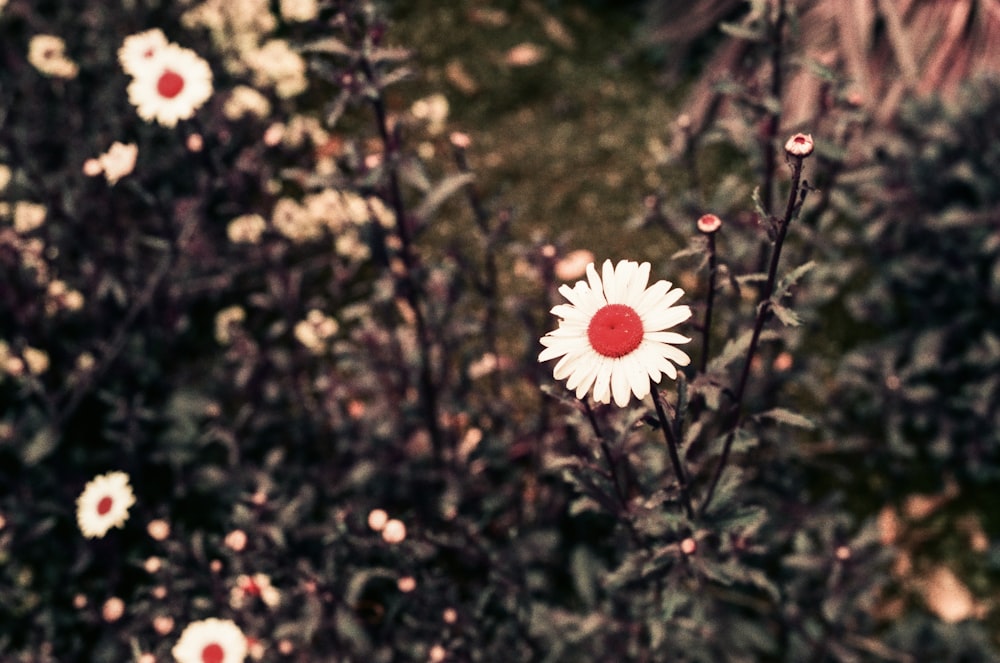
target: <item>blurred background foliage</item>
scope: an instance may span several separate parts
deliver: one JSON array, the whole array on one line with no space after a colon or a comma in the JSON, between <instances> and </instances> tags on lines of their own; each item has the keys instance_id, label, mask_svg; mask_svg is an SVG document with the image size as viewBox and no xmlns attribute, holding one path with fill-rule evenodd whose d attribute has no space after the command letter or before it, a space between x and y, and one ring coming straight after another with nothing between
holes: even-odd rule
<instances>
[{"instance_id":1,"label":"blurred background foliage","mask_svg":"<svg viewBox=\"0 0 1000 663\"><path fill-rule=\"evenodd\" d=\"M996 4L983 0L889 2L389 1L384 19L362 2L327 2L316 21L285 21L278 3L242 3L249 16L275 16L253 38L287 40L310 60L310 86L300 97L261 85L217 32L183 18L196 2L57 3L8 0L0 15L0 163L12 169L0 212L3 355L29 367L0 375L0 653L8 661L165 660L184 622L226 615L263 645L263 660L442 660L446 660L989 661L998 658L1000 346L994 314L1000 304L1000 84L994 77ZM740 368L735 344L754 313L753 285L767 247L763 225L788 193L781 144L798 129L813 133L818 149L806 168L813 190L792 229L782 271L816 261L790 295L803 324L772 327L754 366L748 412L788 411L777 420L750 416L716 507L699 521L682 518L665 455L645 412L597 412L614 452L603 458L585 417L534 360L569 251L652 261L655 272L685 287L701 320L707 272L693 220L706 211L723 217L715 369L693 382L686 458L701 488L718 449L719 394ZM209 60L217 94L196 119L171 132L137 119L115 59L122 37L154 25ZM83 540L74 521L74 501L88 478L113 468L129 472L138 500L124 529L97 541ZM275 206L331 190L351 193L369 205L364 221L299 242L277 228ZM35 34L59 34L81 71L73 81L42 77L25 58ZM114 187L80 172L84 161L126 138L140 145L136 172ZM239 575L265 572L284 595L278 607L230 601ZM269 112L232 119L222 107L237 84L259 86ZM366 524L371 509L384 509L407 525L406 541L390 545ZM270 221L261 242L229 242L227 224L253 212ZM383 85L353 86L372 45L384 38ZM334 334L317 345L296 331L315 309L336 321ZM449 134L466 133L475 188L469 190ZM17 204L44 204L44 224L17 231ZM372 101L382 104L401 141L385 149ZM415 244L400 237L398 201L410 208ZM102 607L111 596L125 600L125 616L109 620ZM169 522L167 537L151 537L150 521ZM404 201L393 200L392 174L403 180ZM261 139L275 123L284 129L276 144ZM82 307L71 306L62 287L82 295Z\"/></svg>"}]
</instances>

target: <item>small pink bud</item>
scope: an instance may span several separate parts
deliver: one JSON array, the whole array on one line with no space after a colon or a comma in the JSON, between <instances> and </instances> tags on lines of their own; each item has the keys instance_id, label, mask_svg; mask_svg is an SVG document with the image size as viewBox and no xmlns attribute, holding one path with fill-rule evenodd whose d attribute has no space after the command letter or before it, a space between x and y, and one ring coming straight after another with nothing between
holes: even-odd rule
<instances>
[{"instance_id":1,"label":"small pink bud","mask_svg":"<svg viewBox=\"0 0 1000 663\"><path fill-rule=\"evenodd\" d=\"M246 547L247 541L247 536L244 531L237 529L227 534L224 540L225 545L236 552L240 552Z\"/></svg>"},{"instance_id":2,"label":"small pink bud","mask_svg":"<svg viewBox=\"0 0 1000 663\"><path fill-rule=\"evenodd\" d=\"M95 158L89 158L84 162L82 170L85 175L89 177L94 177L101 174L103 172L103 168L99 160Z\"/></svg>"},{"instance_id":3,"label":"small pink bud","mask_svg":"<svg viewBox=\"0 0 1000 663\"><path fill-rule=\"evenodd\" d=\"M382 530L382 536L386 543L395 544L401 543L406 537L406 528L404 523L397 519L392 519L387 522Z\"/></svg>"},{"instance_id":4,"label":"small pink bud","mask_svg":"<svg viewBox=\"0 0 1000 663\"><path fill-rule=\"evenodd\" d=\"M443 611L442 617L444 622L448 624L453 624L457 622L458 616L457 611L453 608L448 608Z\"/></svg>"},{"instance_id":5,"label":"small pink bud","mask_svg":"<svg viewBox=\"0 0 1000 663\"><path fill-rule=\"evenodd\" d=\"M722 227L722 220L717 216L713 214L703 214L697 221L697 227L700 232L707 234L711 234L716 232Z\"/></svg>"},{"instance_id":6,"label":"small pink bud","mask_svg":"<svg viewBox=\"0 0 1000 663\"><path fill-rule=\"evenodd\" d=\"M375 531L382 531L385 527L389 520L387 512L382 509L373 509L368 516L367 523L370 528Z\"/></svg>"},{"instance_id":7,"label":"small pink bud","mask_svg":"<svg viewBox=\"0 0 1000 663\"><path fill-rule=\"evenodd\" d=\"M150 522L147 526L147 531L151 538L157 541L163 541L170 535L170 525L164 520L158 519Z\"/></svg>"},{"instance_id":8,"label":"small pink bud","mask_svg":"<svg viewBox=\"0 0 1000 663\"><path fill-rule=\"evenodd\" d=\"M468 149L471 145L471 139L467 134L460 132L452 132L449 137L450 141L454 147L464 150Z\"/></svg>"},{"instance_id":9,"label":"small pink bud","mask_svg":"<svg viewBox=\"0 0 1000 663\"><path fill-rule=\"evenodd\" d=\"M695 553L697 549L697 543L695 539L688 537L683 540L680 545L681 551L686 555L691 555Z\"/></svg>"},{"instance_id":10,"label":"small pink bud","mask_svg":"<svg viewBox=\"0 0 1000 663\"><path fill-rule=\"evenodd\" d=\"M851 556L851 552L850 547L841 545L835 550L835 555L838 560L843 561L849 560Z\"/></svg>"},{"instance_id":11,"label":"small pink bud","mask_svg":"<svg viewBox=\"0 0 1000 663\"><path fill-rule=\"evenodd\" d=\"M173 630L175 623L172 617L165 615L159 615L153 619L153 628L159 635L164 636L168 634Z\"/></svg>"},{"instance_id":12,"label":"small pink bud","mask_svg":"<svg viewBox=\"0 0 1000 663\"><path fill-rule=\"evenodd\" d=\"M416 589L417 584L415 579L411 576L406 576L399 579L397 583L398 590L404 593L409 593Z\"/></svg>"},{"instance_id":13,"label":"small pink bud","mask_svg":"<svg viewBox=\"0 0 1000 663\"><path fill-rule=\"evenodd\" d=\"M104 604L102 608L102 616L105 621L111 623L116 621L123 616L125 607L124 602L119 597L110 597Z\"/></svg>"},{"instance_id":14,"label":"small pink bud","mask_svg":"<svg viewBox=\"0 0 1000 663\"><path fill-rule=\"evenodd\" d=\"M148 573L153 574L158 572L162 567L162 562L160 558L155 556L150 556L144 563L144 568Z\"/></svg>"},{"instance_id":15,"label":"small pink bud","mask_svg":"<svg viewBox=\"0 0 1000 663\"><path fill-rule=\"evenodd\" d=\"M787 140L785 146L785 150L789 155L801 158L807 157L813 152L814 146L814 142L811 134L807 134L797 133Z\"/></svg>"},{"instance_id":16,"label":"small pink bud","mask_svg":"<svg viewBox=\"0 0 1000 663\"><path fill-rule=\"evenodd\" d=\"M204 143L203 137L199 134L195 133L187 137L186 145L189 151L194 152L199 152L203 149Z\"/></svg>"}]
</instances>

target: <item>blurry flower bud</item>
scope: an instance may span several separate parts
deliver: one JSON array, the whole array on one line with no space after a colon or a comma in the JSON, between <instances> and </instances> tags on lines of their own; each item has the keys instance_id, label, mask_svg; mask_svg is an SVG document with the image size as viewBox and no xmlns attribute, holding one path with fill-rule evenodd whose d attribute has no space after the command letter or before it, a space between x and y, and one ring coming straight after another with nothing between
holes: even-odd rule
<instances>
[{"instance_id":1,"label":"blurry flower bud","mask_svg":"<svg viewBox=\"0 0 1000 663\"><path fill-rule=\"evenodd\" d=\"M722 227L722 222L720 218L713 214L703 214L697 221L697 227L700 232L707 234L711 234L716 232Z\"/></svg>"},{"instance_id":2,"label":"blurry flower bud","mask_svg":"<svg viewBox=\"0 0 1000 663\"><path fill-rule=\"evenodd\" d=\"M104 604L102 608L102 616L105 621L110 623L118 620L123 616L125 607L124 602L119 597L110 597Z\"/></svg>"},{"instance_id":3,"label":"blurry flower bud","mask_svg":"<svg viewBox=\"0 0 1000 663\"><path fill-rule=\"evenodd\" d=\"M157 541L163 541L170 535L170 526L165 520L157 519L150 522L147 526L147 531L151 538Z\"/></svg>"},{"instance_id":4,"label":"blurry flower bud","mask_svg":"<svg viewBox=\"0 0 1000 663\"><path fill-rule=\"evenodd\" d=\"M695 539L690 537L688 537L681 541L680 547L682 552L686 555L690 555L695 553L697 549L697 543Z\"/></svg>"},{"instance_id":5,"label":"blurry flower bud","mask_svg":"<svg viewBox=\"0 0 1000 663\"><path fill-rule=\"evenodd\" d=\"M399 579L397 583L397 586L400 592L407 593L412 592L416 587L416 580L411 576L406 576Z\"/></svg>"},{"instance_id":6,"label":"blurry flower bud","mask_svg":"<svg viewBox=\"0 0 1000 663\"><path fill-rule=\"evenodd\" d=\"M244 531L237 529L227 534L224 540L225 545L236 552L240 552L246 547L247 541L247 536Z\"/></svg>"},{"instance_id":7,"label":"blurry flower bud","mask_svg":"<svg viewBox=\"0 0 1000 663\"><path fill-rule=\"evenodd\" d=\"M382 530L382 536L385 541L391 544L397 544L402 542L406 537L406 528L404 523L397 519L392 519L387 522Z\"/></svg>"},{"instance_id":8,"label":"blurry flower bud","mask_svg":"<svg viewBox=\"0 0 1000 663\"><path fill-rule=\"evenodd\" d=\"M797 133L787 140L785 147L785 152L790 155L801 158L807 157L813 152L814 146L814 142L811 134L807 134Z\"/></svg>"},{"instance_id":9,"label":"blurry flower bud","mask_svg":"<svg viewBox=\"0 0 1000 663\"><path fill-rule=\"evenodd\" d=\"M389 519L386 511L379 509L374 509L369 513L367 522L370 528L375 531L382 531L385 527Z\"/></svg>"}]
</instances>

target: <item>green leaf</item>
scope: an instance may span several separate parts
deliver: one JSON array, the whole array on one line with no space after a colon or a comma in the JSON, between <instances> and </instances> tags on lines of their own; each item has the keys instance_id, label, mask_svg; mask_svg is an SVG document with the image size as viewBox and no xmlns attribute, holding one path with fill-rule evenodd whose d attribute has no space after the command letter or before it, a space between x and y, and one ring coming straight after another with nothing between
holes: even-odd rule
<instances>
[{"instance_id":1,"label":"green leaf","mask_svg":"<svg viewBox=\"0 0 1000 663\"><path fill-rule=\"evenodd\" d=\"M774 408L759 414L754 418L760 419L764 418L771 419L779 423L810 430L815 429L815 422L804 416L783 408Z\"/></svg>"},{"instance_id":2,"label":"green leaf","mask_svg":"<svg viewBox=\"0 0 1000 663\"><path fill-rule=\"evenodd\" d=\"M25 465L30 467L35 465L47 458L55 449L59 440L59 434L52 426L45 426L36 433L22 450L21 457Z\"/></svg>"},{"instance_id":3,"label":"green leaf","mask_svg":"<svg viewBox=\"0 0 1000 663\"><path fill-rule=\"evenodd\" d=\"M719 29L724 33L735 38L758 43L763 43L766 39L766 35L760 30L737 24L724 22L719 24Z\"/></svg>"},{"instance_id":4,"label":"green leaf","mask_svg":"<svg viewBox=\"0 0 1000 663\"><path fill-rule=\"evenodd\" d=\"M474 181L475 177L473 173L460 173L446 177L435 185L428 193L422 202L415 208L414 213L419 220L427 220L446 200L469 184Z\"/></svg>"},{"instance_id":5,"label":"green leaf","mask_svg":"<svg viewBox=\"0 0 1000 663\"><path fill-rule=\"evenodd\" d=\"M775 315L784 325L795 327L802 325L802 320L800 316L791 309L782 305L776 303L772 301L771 304L771 310Z\"/></svg>"},{"instance_id":6,"label":"green leaf","mask_svg":"<svg viewBox=\"0 0 1000 663\"><path fill-rule=\"evenodd\" d=\"M804 275L813 269L816 265L816 261L810 261L795 268L783 276L779 281L771 298L773 302L777 303L787 295L791 287L797 283Z\"/></svg>"},{"instance_id":7,"label":"green leaf","mask_svg":"<svg viewBox=\"0 0 1000 663\"><path fill-rule=\"evenodd\" d=\"M719 355L711 360L709 364L709 371L720 371L724 369L737 359L745 356L748 350L752 337L752 330L748 330L739 337L728 341ZM770 331L765 331L761 333L760 341L773 340L780 338L776 332Z\"/></svg>"}]
</instances>

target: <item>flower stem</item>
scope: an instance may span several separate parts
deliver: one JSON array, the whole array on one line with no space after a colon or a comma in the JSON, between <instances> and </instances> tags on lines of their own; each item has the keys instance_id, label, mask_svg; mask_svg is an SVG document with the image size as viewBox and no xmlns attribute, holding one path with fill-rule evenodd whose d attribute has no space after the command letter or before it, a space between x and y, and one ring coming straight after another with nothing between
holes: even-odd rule
<instances>
[{"instance_id":1,"label":"flower stem","mask_svg":"<svg viewBox=\"0 0 1000 663\"><path fill-rule=\"evenodd\" d=\"M711 325L716 286L717 272L717 259L715 237L716 233L712 232L707 235L708 246L709 274L708 292L706 298L706 309L702 329L702 353L699 370L703 374L707 371L708 359L710 354L709 350Z\"/></svg>"},{"instance_id":2,"label":"flower stem","mask_svg":"<svg viewBox=\"0 0 1000 663\"><path fill-rule=\"evenodd\" d=\"M803 161L803 157L790 157L793 172L791 186L784 216L779 223L770 262L766 283L760 295L751 339L738 383L734 393L729 420L726 427L728 431L724 443L722 453L712 476L707 493L699 508L699 518L707 511L730 455L735 436L742 419L743 402L752 362L758 347L762 330L770 311L770 299L773 293L781 251L790 222L797 209Z\"/></svg>"},{"instance_id":3,"label":"flower stem","mask_svg":"<svg viewBox=\"0 0 1000 663\"><path fill-rule=\"evenodd\" d=\"M672 424L667 417L660 398L660 393L657 387L651 382L651 394L675 474L677 478L682 503L688 518L693 518L694 514L688 486L688 478L681 461L679 453L679 442Z\"/></svg>"}]
</instances>

